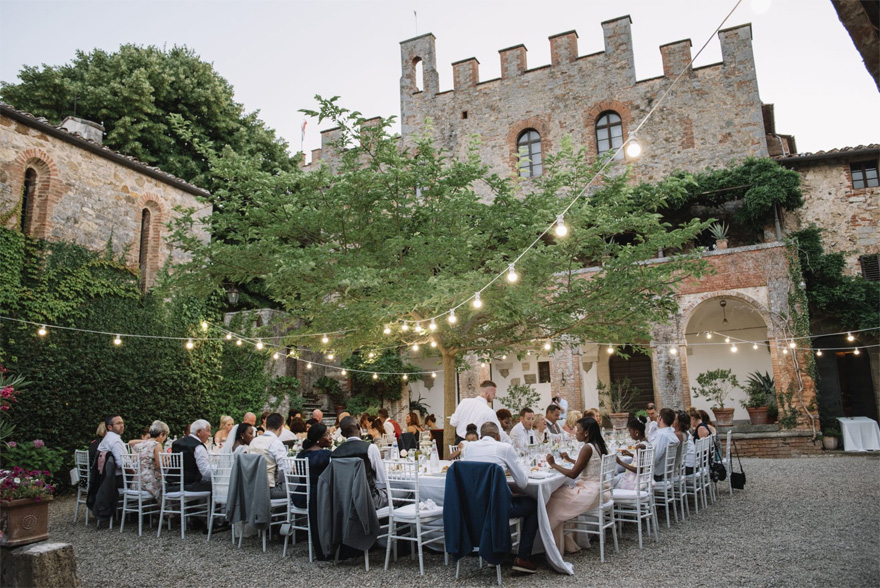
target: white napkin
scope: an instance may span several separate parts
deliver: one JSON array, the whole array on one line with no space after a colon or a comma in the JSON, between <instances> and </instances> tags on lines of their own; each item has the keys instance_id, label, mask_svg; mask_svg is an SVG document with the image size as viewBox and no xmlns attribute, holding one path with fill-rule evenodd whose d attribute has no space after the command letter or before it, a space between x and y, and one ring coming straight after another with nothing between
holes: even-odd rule
<instances>
[{"instance_id":1,"label":"white napkin","mask_svg":"<svg viewBox=\"0 0 880 588\"><path fill-rule=\"evenodd\" d=\"M419 511L425 510L423 511L432 510L438 508L436 504L432 499L427 499L429 500L419 502Z\"/></svg>"}]
</instances>

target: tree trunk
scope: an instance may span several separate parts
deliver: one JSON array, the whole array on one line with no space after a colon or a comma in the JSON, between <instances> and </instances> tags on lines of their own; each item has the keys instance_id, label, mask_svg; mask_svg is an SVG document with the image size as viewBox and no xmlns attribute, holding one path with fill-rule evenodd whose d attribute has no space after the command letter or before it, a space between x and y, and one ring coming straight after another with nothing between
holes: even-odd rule
<instances>
[{"instance_id":1,"label":"tree trunk","mask_svg":"<svg viewBox=\"0 0 880 588\"><path fill-rule=\"evenodd\" d=\"M444 444L448 446L455 443L455 430L450 424L449 420L457 407L456 390L456 372L455 368L456 358L456 354L444 350L442 353L442 359L444 390Z\"/></svg>"}]
</instances>

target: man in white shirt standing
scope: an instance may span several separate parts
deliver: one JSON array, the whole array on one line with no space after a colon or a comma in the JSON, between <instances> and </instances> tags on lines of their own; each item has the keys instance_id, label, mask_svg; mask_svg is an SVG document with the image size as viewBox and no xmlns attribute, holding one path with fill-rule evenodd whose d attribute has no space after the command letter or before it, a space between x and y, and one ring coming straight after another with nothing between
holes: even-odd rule
<instances>
[{"instance_id":1,"label":"man in white shirt standing","mask_svg":"<svg viewBox=\"0 0 880 588\"><path fill-rule=\"evenodd\" d=\"M675 415L674 411L668 408L660 409L657 426L658 428L653 443L655 451L654 462L654 479L658 481L663 481L667 451L677 451L676 447L681 443L675 434L672 425L675 420Z\"/></svg>"},{"instance_id":2,"label":"man in white shirt standing","mask_svg":"<svg viewBox=\"0 0 880 588\"><path fill-rule=\"evenodd\" d=\"M528 475L523 466L519 463L516 451L511 445L500 442L499 427L496 423L487 422L481 425L481 440L467 444L467 450L462 457L462 461L494 463L509 471L517 487L521 489L527 488ZM511 497L510 518L522 518L521 536L518 553L513 566L514 570L526 573L535 573L537 569L531 558L532 549L538 529L537 504L533 498L522 495L515 495Z\"/></svg>"},{"instance_id":3,"label":"man in white shirt standing","mask_svg":"<svg viewBox=\"0 0 880 588\"><path fill-rule=\"evenodd\" d=\"M117 488L123 487L122 468L122 460L124 455L127 455L127 451L121 437L124 431L124 419L119 415L114 415L105 419L105 424L107 431L104 437L97 448L97 452L109 452L113 455L116 467L116 484Z\"/></svg>"},{"instance_id":4,"label":"man in white shirt standing","mask_svg":"<svg viewBox=\"0 0 880 588\"><path fill-rule=\"evenodd\" d=\"M480 393L477 397L463 399L450 419L450 424L456 429L456 445L465 439L467 424L475 424L479 431L484 422L492 422L500 431L501 427L492 405L496 395L496 384L488 379L480 383Z\"/></svg>"},{"instance_id":5,"label":"man in white shirt standing","mask_svg":"<svg viewBox=\"0 0 880 588\"><path fill-rule=\"evenodd\" d=\"M558 406L561 410L559 418L564 424L567 416L568 403L566 399L560 393L556 393L558 394L552 399L554 404Z\"/></svg>"},{"instance_id":6,"label":"man in white shirt standing","mask_svg":"<svg viewBox=\"0 0 880 588\"><path fill-rule=\"evenodd\" d=\"M515 448L525 448L536 443L537 441L535 432L533 428L535 417L533 410L528 407L523 407L520 412L520 422L513 427L510 433L511 442Z\"/></svg>"},{"instance_id":7,"label":"man in white shirt standing","mask_svg":"<svg viewBox=\"0 0 880 588\"><path fill-rule=\"evenodd\" d=\"M285 478L283 466L284 460L287 456L287 450L279 438L284 422L282 415L278 413L273 413L266 418L266 433L252 440L248 450L249 454L259 454L265 457L267 464L267 473L270 489L270 498L286 498Z\"/></svg>"},{"instance_id":8,"label":"man in white shirt standing","mask_svg":"<svg viewBox=\"0 0 880 588\"><path fill-rule=\"evenodd\" d=\"M648 421L646 424L646 429L645 433L647 440L653 444L658 428L658 416L655 405L653 402L648 404L646 410Z\"/></svg>"}]
</instances>

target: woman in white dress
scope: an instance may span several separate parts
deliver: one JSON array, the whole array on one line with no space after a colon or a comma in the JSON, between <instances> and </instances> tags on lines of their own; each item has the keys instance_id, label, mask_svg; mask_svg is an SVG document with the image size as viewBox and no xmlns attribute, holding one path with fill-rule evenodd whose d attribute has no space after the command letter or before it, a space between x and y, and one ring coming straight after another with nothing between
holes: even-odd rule
<instances>
[{"instance_id":1,"label":"woman in white dress","mask_svg":"<svg viewBox=\"0 0 880 588\"><path fill-rule=\"evenodd\" d=\"M596 419L585 417L576 423L576 439L584 444L575 461L564 452L559 453L562 459L574 463L573 467L569 469L558 464L551 453L546 459L551 468L577 481L574 486L563 485L552 494L547 504L547 514L557 547L562 554L566 551L566 543L563 531L565 522L597 507L600 502L600 487L601 457L608 452ZM571 539L569 552L579 550Z\"/></svg>"}]
</instances>

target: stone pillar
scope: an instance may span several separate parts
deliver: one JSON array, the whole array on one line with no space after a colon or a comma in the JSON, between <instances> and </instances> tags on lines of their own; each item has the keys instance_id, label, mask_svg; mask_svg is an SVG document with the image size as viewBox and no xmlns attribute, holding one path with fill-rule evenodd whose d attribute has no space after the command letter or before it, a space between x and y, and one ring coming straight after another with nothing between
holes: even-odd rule
<instances>
[{"instance_id":1,"label":"stone pillar","mask_svg":"<svg viewBox=\"0 0 880 588\"><path fill-rule=\"evenodd\" d=\"M501 68L501 75L503 79L519 76L523 74L527 68L527 50L524 44L519 45L500 50Z\"/></svg>"},{"instance_id":2,"label":"stone pillar","mask_svg":"<svg viewBox=\"0 0 880 588\"><path fill-rule=\"evenodd\" d=\"M454 89L456 91L472 88L479 83L479 61L473 57L453 63Z\"/></svg>"},{"instance_id":3,"label":"stone pillar","mask_svg":"<svg viewBox=\"0 0 880 588\"><path fill-rule=\"evenodd\" d=\"M46 542L42 542L14 549L0 548L0 559L3 563L0 567L0 585L11 588L38 586L42 588L79 588L81 584L77 574L77 569L73 546L69 544Z\"/></svg>"},{"instance_id":4,"label":"stone pillar","mask_svg":"<svg viewBox=\"0 0 880 588\"><path fill-rule=\"evenodd\" d=\"M688 73L692 73L692 66L688 66L691 59L691 48L692 46L690 38L660 46L663 66L664 76L669 77L676 77L687 65L688 69Z\"/></svg>"},{"instance_id":5,"label":"stone pillar","mask_svg":"<svg viewBox=\"0 0 880 588\"><path fill-rule=\"evenodd\" d=\"M573 30L549 37L551 45L551 63L553 67L574 62L578 57L578 45L577 41L578 37L577 32Z\"/></svg>"}]
</instances>

